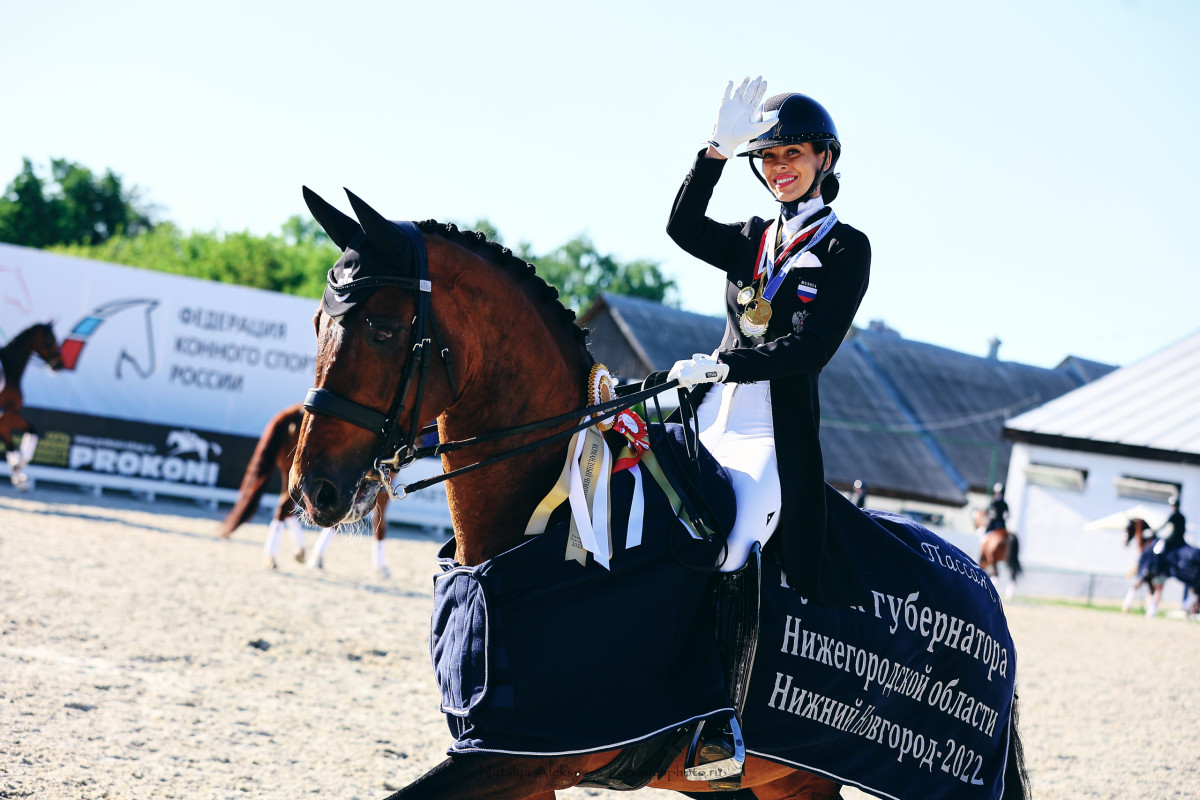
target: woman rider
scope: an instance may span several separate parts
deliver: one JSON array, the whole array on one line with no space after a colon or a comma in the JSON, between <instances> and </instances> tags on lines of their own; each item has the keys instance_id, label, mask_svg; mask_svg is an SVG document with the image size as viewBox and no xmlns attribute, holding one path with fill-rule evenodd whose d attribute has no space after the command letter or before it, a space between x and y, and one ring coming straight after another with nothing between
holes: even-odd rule
<instances>
[{"instance_id":1,"label":"woman rider","mask_svg":"<svg viewBox=\"0 0 1200 800\"><path fill-rule=\"evenodd\" d=\"M746 79L735 89L730 81L722 98L712 139L697 157L675 199L666 231L685 251L725 272L727 325L722 344L713 356L699 355L676 364L669 374L685 387L700 386L703 393L693 392L702 442L731 475L739 511L722 571L739 569L755 542L764 543L778 530L768 551L778 550L789 585L806 596L828 605L858 605L868 601L852 570L850 548L835 531L827 531L823 466L819 435L819 375L846 336L869 282L870 246L866 235L838 220L828 204L838 195L839 183L834 171L842 148L830 114L812 98L794 93L775 95L762 104L766 82ZM706 208L727 160L748 140L743 156L780 205L775 218L725 224L706 217Z\"/></svg>"}]
</instances>

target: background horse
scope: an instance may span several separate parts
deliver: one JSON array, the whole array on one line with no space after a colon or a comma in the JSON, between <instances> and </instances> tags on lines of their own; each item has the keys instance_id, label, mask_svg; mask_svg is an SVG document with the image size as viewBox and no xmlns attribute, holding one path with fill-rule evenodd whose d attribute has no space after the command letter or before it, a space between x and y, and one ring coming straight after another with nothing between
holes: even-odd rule
<instances>
[{"instance_id":1,"label":"background horse","mask_svg":"<svg viewBox=\"0 0 1200 800\"><path fill-rule=\"evenodd\" d=\"M10 468L13 485L22 490L29 488L29 480L25 470L35 451L38 437L33 427L20 413L23 403L20 384L31 356L36 354L56 372L64 367L61 353L50 323L37 323L20 332L0 350L0 439L6 447L6 456ZM14 447L16 433L23 434L19 449Z\"/></svg>"},{"instance_id":2,"label":"background horse","mask_svg":"<svg viewBox=\"0 0 1200 800\"><path fill-rule=\"evenodd\" d=\"M350 194L358 222L305 189L306 200L318 221L345 254L330 273L367 290L328 291L317 317L317 387L308 398L322 413L305 415L291 475L291 490L315 524L330 525L362 517L389 476L378 460L389 455L380 444L412 444L417 431L436 420L441 441L457 441L575 412L589 400L585 388L593 361L572 313L556 301L557 292L534 274L533 267L482 236L429 222L405 232ZM446 484L454 531L453 558L462 568L478 565L539 537L526 537L526 524L557 481L568 453L565 440L459 475ZM628 754L626 749L539 757L486 753L453 756L392 797L396 800L474 798L547 800ZM782 763L750 756L740 783L760 798L836 798L839 784ZM570 426L566 424L442 454L445 469L464 467ZM663 759L648 786L690 793L717 790L706 782L685 779L685 754L674 749ZM1008 758L1004 798L1025 797L1018 758ZM555 639L546 649L562 647L564 631L545 631ZM1008 722L1013 748L1018 749L1014 716ZM447 676L469 688L470 675ZM604 642L589 642L590 649L604 649ZM432 285L429 294L413 290ZM674 605L691 602L679 596Z\"/></svg>"},{"instance_id":3,"label":"background horse","mask_svg":"<svg viewBox=\"0 0 1200 800\"><path fill-rule=\"evenodd\" d=\"M985 530L987 522L987 512L981 508L974 513L974 520L981 537L979 566L998 580L1000 573L998 568L1001 563L1005 564L1008 572L1008 582L1005 592L1006 597L1011 597L1014 591L1015 583L1022 570L1019 558L1019 538L1004 526L989 531Z\"/></svg>"},{"instance_id":4,"label":"background horse","mask_svg":"<svg viewBox=\"0 0 1200 800\"><path fill-rule=\"evenodd\" d=\"M1170 577L1178 579L1185 584L1185 596L1186 614L1200 614L1200 549L1185 545L1161 553L1162 541L1154 535L1148 522L1141 518L1132 518L1126 526L1126 544L1134 543L1138 553L1138 561L1133 571L1133 581L1123 601L1122 611L1127 612L1132 608L1139 590L1144 586L1148 593L1145 611L1147 616L1156 617L1166 579ZM1190 604L1187 598L1189 590L1191 594Z\"/></svg>"},{"instance_id":5,"label":"background horse","mask_svg":"<svg viewBox=\"0 0 1200 800\"><path fill-rule=\"evenodd\" d=\"M225 539L255 514L273 469L281 474L283 486L276 504L264 546L268 567L274 570L283 527L290 528L296 545L295 560L322 569L324 555L336 531L333 526L323 529L310 556L306 554L304 534L295 513L296 505L286 489L298 440L303 408L297 403L276 414L264 428L241 482L238 498L219 529L220 538ZM375 541L372 559L374 568L382 578L389 577L383 546L387 526L385 514L388 502L387 493L378 493L372 529Z\"/></svg>"}]
</instances>

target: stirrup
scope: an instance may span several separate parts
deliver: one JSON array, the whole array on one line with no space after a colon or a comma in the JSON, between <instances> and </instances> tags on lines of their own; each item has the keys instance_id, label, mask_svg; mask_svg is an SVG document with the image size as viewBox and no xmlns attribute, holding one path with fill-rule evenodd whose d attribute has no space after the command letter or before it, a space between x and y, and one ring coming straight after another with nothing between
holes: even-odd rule
<instances>
[{"instance_id":1,"label":"stirrup","mask_svg":"<svg viewBox=\"0 0 1200 800\"><path fill-rule=\"evenodd\" d=\"M744 739L736 716L731 714L723 720L712 720L723 723L720 729L712 732L709 739L704 738L704 733L709 720L702 720L695 731L685 759L685 779L693 781L722 781L742 774L746 755Z\"/></svg>"}]
</instances>

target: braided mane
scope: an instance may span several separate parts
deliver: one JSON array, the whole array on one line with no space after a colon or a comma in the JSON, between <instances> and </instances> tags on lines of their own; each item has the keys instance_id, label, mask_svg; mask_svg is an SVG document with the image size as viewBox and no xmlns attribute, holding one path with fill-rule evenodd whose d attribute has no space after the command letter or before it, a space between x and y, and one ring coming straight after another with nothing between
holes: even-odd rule
<instances>
[{"instance_id":1,"label":"braided mane","mask_svg":"<svg viewBox=\"0 0 1200 800\"><path fill-rule=\"evenodd\" d=\"M576 325L576 313L561 303L558 290L537 274L534 265L518 257L507 247L498 242L490 240L481 232L461 230L453 223L440 223L434 219L415 223L422 233L437 235L484 257L491 263L524 284L535 301L543 307L549 306L550 315L558 321L565 334L581 346L587 365L592 364L594 360L587 346L588 330Z\"/></svg>"}]
</instances>

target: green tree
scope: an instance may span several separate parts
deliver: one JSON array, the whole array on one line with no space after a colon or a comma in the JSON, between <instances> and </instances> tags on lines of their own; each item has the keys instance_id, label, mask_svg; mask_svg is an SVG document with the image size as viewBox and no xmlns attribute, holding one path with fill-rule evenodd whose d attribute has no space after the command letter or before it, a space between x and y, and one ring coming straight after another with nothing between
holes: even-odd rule
<instances>
[{"instance_id":1,"label":"green tree","mask_svg":"<svg viewBox=\"0 0 1200 800\"><path fill-rule=\"evenodd\" d=\"M159 224L152 230L137 236L117 236L97 245L60 245L51 249L67 254L205 279L232 283L315 298L323 292L326 272L338 258L338 250L318 227L298 217L292 217L283 227L282 235L257 236L249 232L228 233L208 232L183 233L172 223Z\"/></svg>"},{"instance_id":2,"label":"green tree","mask_svg":"<svg viewBox=\"0 0 1200 800\"><path fill-rule=\"evenodd\" d=\"M549 253L541 256L532 253L529 245L522 243L518 248L518 254L535 265L539 274L549 283L558 289L564 303L577 311L585 310L600 292L607 292L628 295L674 305L677 301L675 297L677 287L675 281L664 276L658 262L642 259L622 263L610 254L600 253L588 236L581 234Z\"/></svg>"},{"instance_id":3,"label":"green tree","mask_svg":"<svg viewBox=\"0 0 1200 800\"><path fill-rule=\"evenodd\" d=\"M115 236L123 235L134 236L153 227L150 209L141 205L138 190L124 187L121 179L110 170L99 176L82 165L62 159L51 160L49 179L42 177L29 159L24 158L21 172L10 182L0 200L0 241L34 247L45 247L57 244L100 244Z\"/></svg>"}]
</instances>

